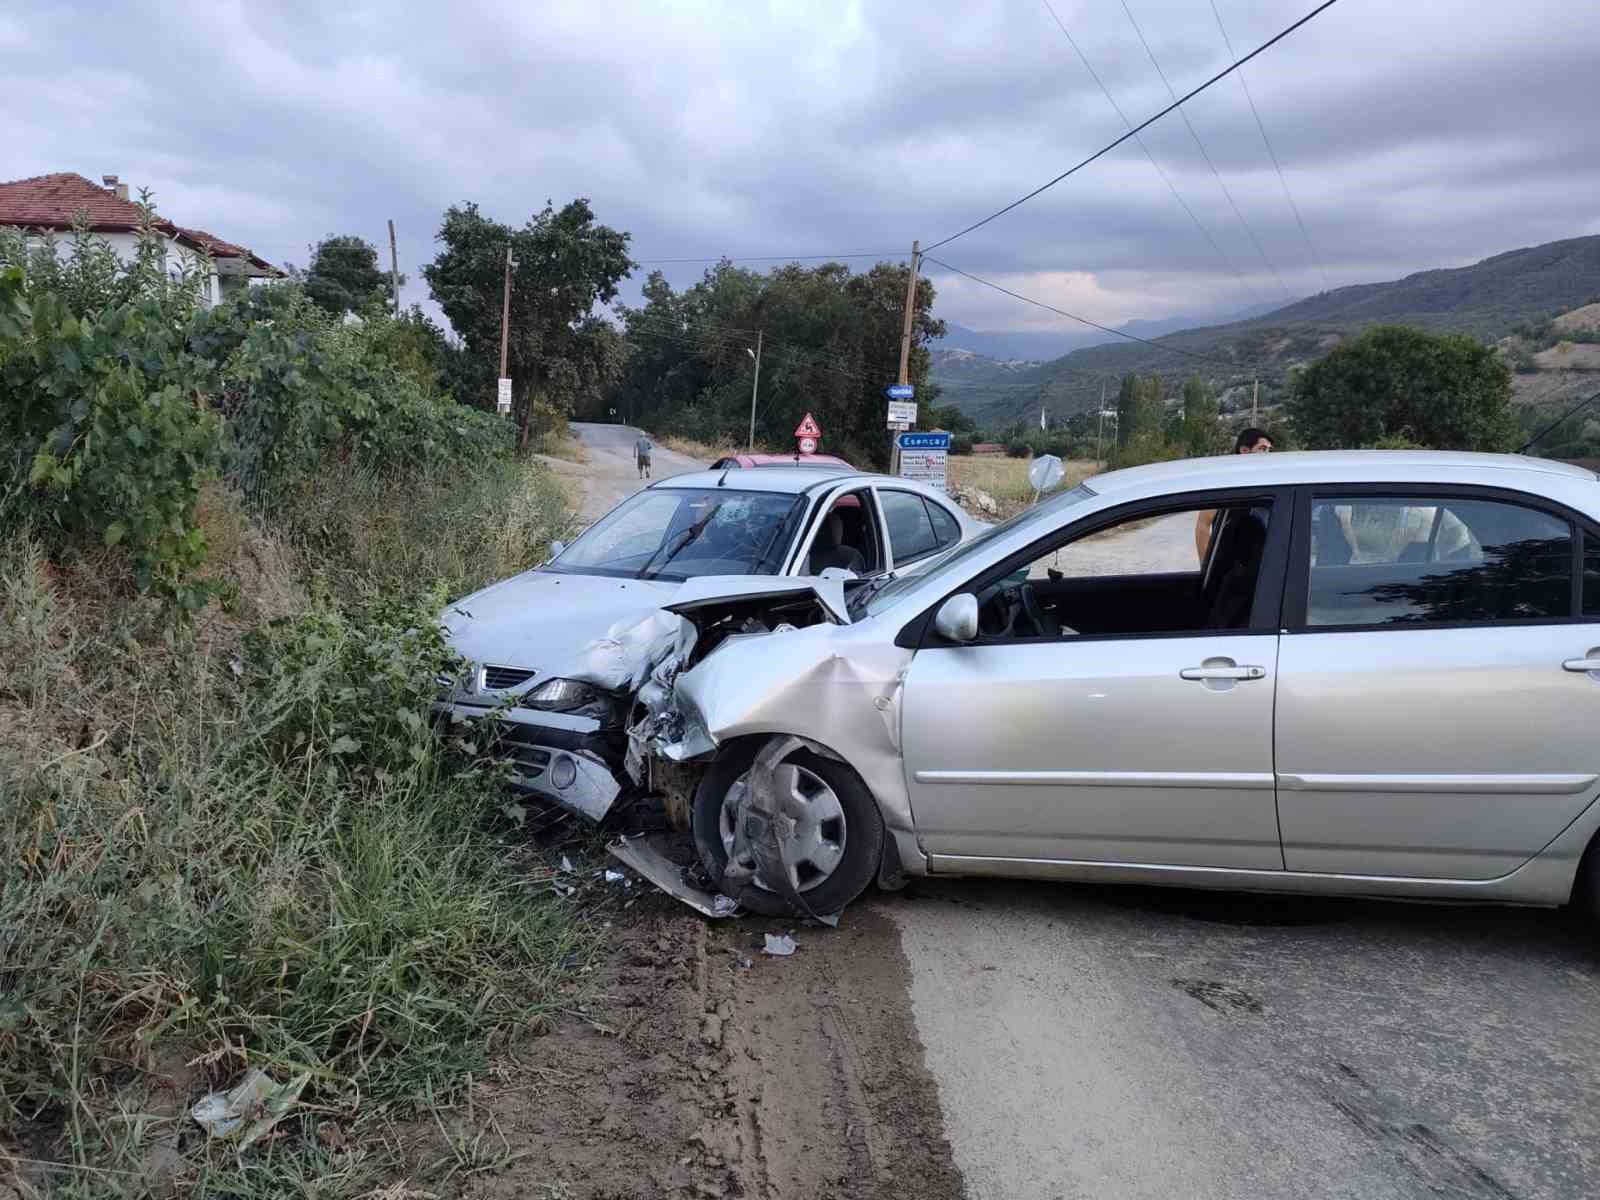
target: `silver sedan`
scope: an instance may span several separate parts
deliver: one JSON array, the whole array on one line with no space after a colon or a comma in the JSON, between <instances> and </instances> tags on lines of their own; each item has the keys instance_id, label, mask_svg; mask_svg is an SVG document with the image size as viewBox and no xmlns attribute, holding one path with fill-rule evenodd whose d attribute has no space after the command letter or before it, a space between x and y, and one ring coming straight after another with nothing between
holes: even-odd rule
<instances>
[{"instance_id":1,"label":"silver sedan","mask_svg":"<svg viewBox=\"0 0 1600 1200\"><path fill-rule=\"evenodd\" d=\"M1600 912L1600 482L1592 471L1521 457L1413 452L1336 452L1190 460L1100 475L949 551L917 576L851 586L847 621L825 604L804 617L791 596L773 630L750 637L752 610L710 595L676 608L699 632L672 688L671 740L657 737L647 752L703 768L690 820L707 876L755 910L834 913L875 879L890 887L914 875L981 875L1555 905L1577 900Z\"/></svg>"}]
</instances>

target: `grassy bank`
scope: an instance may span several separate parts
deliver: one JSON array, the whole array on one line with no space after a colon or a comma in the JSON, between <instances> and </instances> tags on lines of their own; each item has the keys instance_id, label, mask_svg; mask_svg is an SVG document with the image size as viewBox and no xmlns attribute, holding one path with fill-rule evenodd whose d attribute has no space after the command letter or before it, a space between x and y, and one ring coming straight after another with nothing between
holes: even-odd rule
<instances>
[{"instance_id":1,"label":"grassy bank","mask_svg":"<svg viewBox=\"0 0 1600 1200\"><path fill-rule=\"evenodd\" d=\"M467 742L437 737L427 718L436 676L454 665L431 619L446 598L536 562L565 512L548 473L500 459L454 474L330 473L290 502L254 516L220 484L207 489L198 510L224 600L187 620L137 588L121 549L73 549L48 558L37 535L9 524L0 551L0 832L8 864L0 877L0 1182L60 1195L356 1195L379 1166L363 1133L389 1114L448 1096L484 1064L492 1046L547 1016L594 942L501 817L498 774ZM243 1153L205 1138L186 1110L203 1092L232 1085L251 1067L279 1081L310 1075L301 1103L266 1141Z\"/></svg>"},{"instance_id":2,"label":"grassy bank","mask_svg":"<svg viewBox=\"0 0 1600 1200\"><path fill-rule=\"evenodd\" d=\"M1004 457L950 456L947 466L950 491L969 493L978 490L988 493L999 504L1001 518L1008 517L1032 504L1034 491L1028 480L1029 459ZM1070 460L1063 463L1066 472L1065 481L1054 490L1069 489L1096 472L1098 466L1091 460ZM977 516L994 519L976 511Z\"/></svg>"}]
</instances>

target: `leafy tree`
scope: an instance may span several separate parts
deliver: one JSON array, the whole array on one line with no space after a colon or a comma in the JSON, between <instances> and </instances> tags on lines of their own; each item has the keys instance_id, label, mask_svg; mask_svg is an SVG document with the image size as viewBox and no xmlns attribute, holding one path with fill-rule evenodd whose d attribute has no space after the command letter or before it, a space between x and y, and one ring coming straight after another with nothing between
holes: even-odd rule
<instances>
[{"instance_id":1,"label":"leafy tree","mask_svg":"<svg viewBox=\"0 0 1600 1200\"><path fill-rule=\"evenodd\" d=\"M1214 388L1194 373L1184 384L1180 439L1186 454L1196 456L1216 454L1221 448L1220 410Z\"/></svg>"},{"instance_id":2,"label":"leafy tree","mask_svg":"<svg viewBox=\"0 0 1600 1200\"><path fill-rule=\"evenodd\" d=\"M1345 342L1298 375L1287 408L1299 439L1310 448L1360 447L1400 434L1430 449L1505 451L1516 443L1517 425L1511 402L1510 372L1495 350L1465 335L1440 335L1404 326L1379 326Z\"/></svg>"},{"instance_id":3,"label":"leafy tree","mask_svg":"<svg viewBox=\"0 0 1600 1200\"><path fill-rule=\"evenodd\" d=\"M633 267L627 256L629 235L597 223L587 200L579 197L558 210L548 204L519 230L485 217L474 203L448 209L436 240L444 247L423 272L435 299L464 343L467 354L461 383L475 383L470 393L491 401L500 345L504 273L508 247L513 259L508 358L521 447L525 447L534 428L573 411L587 397L599 394L611 381L620 365L620 349L608 334L609 324L593 316L594 309L615 299L618 284Z\"/></svg>"},{"instance_id":4,"label":"leafy tree","mask_svg":"<svg viewBox=\"0 0 1600 1200\"><path fill-rule=\"evenodd\" d=\"M1124 449L1141 438L1161 435L1165 409L1162 379L1158 374L1143 378L1130 374L1122 378L1117 405L1118 419L1117 447Z\"/></svg>"},{"instance_id":5,"label":"leafy tree","mask_svg":"<svg viewBox=\"0 0 1600 1200\"><path fill-rule=\"evenodd\" d=\"M303 279L306 295L319 307L336 317L348 312L357 312L391 302L391 280L389 274L379 269L377 248L355 235L330 235L311 249L312 259Z\"/></svg>"},{"instance_id":6,"label":"leafy tree","mask_svg":"<svg viewBox=\"0 0 1600 1200\"><path fill-rule=\"evenodd\" d=\"M969 434L976 431L977 425L973 418L954 405L937 406L930 404L923 409L918 425L931 429L941 429L956 434Z\"/></svg>"},{"instance_id":7,"label":"leafy tree","mask_svg":"<svg viewBox=\"0 0 1600 1200\"><path fill-rule=\"evenodd\" d=\"M622 374L607 399L627 420L656 429L714 441L734 431L742 443L750 418L753 383L756 387L757 442L776 448L793 448L791 433L806 412L812 412L824 432L822 449L860 463L887 464L884 387L894 380L898 366L907 267L883 262L860 275L835 262L807 268L794 263L761 275L724 261L709 269L700 282L677 294L658 273L646 280L643 307L620 309L628 348ZM925 342L943 334L944 324L931 316L935 290L929 280L919 279L915 295L909 376L921 397L933 403L938 395L928 384L929 358ZM759 381L755 380L753 356L759 332L763 345Z\"/></svg>"}]
</instances>

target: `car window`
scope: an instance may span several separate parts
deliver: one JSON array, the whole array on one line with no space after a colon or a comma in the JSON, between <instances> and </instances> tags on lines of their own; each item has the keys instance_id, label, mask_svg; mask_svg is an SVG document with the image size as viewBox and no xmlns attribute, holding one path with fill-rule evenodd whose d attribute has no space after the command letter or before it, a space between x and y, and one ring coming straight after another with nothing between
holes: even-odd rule
<instances>
[{"instance_id":1,"label":"car window","mask_svg":"<svg viewBox=\"0 0 1600 1200\"><path fill-rule=\"evenodd\" d=\"M928 501L927 506L932 522L937 543L942 548L960 540L961 532L960 525L954 516L941 505L936 502Z\"/></svg>"},{"instance_id":2,"label":"car window","mask_svg":"<svg viewBox=\"0 0 1600 1200\"><path fill-rule=\"evenodd\" d=\"M978 591L980 633L989 641L1076 635L1121 636L1188 633L1249 628L1272 512L1270 502L1253 501L1211 509L1193 507L1152 516L1132 517L1087 534L1067 538ZM1196 530L1203 516L1207 532L1202 552Z\"/></svg>"},{"instance_id":3,"label":"car window","mask_svg":"<svg viewBox=\"0 0 1600 1200\"><path fill-rule=\"evenodd\" d=\"M562 572L619 576L643 576L679 581L695 576L775 573L794 536L794 516L803 506L803 499L783 493L746 492L729 488L652 488L636 493L576 538L546 569Z\"/></svg>"},{"instance_id":4,"label":"car window","mask_svg":"<svg viewBox=\"0 0 1600 1200\"><path fill-rule=\"evenodd\" d=\"M893 490L880 490L879 497L883 510L891 552L897 565L922 557L937 549L939 545L926 507L921 497L912 493Z\"/></svg>"},{"instance_id":5,"label":"car window","mask_svg":"<svg viewBox=\"0 0 1600 1200\"><path fill-rule=\"evenodd\" d=\"M1600 537L1586 532L1584 542L1585 549L1582 600L1583 615L1587 617L1600 617Z\"/></svg>"},{"instance_id":6,"label":"car window","mask_svg":"<svg viewBox=\"0 0 1600 1200\"><path fill-rule=\"evenodd\" d=\"M1311 513L1311 557L1306 624L1313 627L1523 620L1571 616L1573 532L1569 523L1539 510L1503 502L1465 499L1330 496L1315 498Z\"/></svg>"}]
</instances>

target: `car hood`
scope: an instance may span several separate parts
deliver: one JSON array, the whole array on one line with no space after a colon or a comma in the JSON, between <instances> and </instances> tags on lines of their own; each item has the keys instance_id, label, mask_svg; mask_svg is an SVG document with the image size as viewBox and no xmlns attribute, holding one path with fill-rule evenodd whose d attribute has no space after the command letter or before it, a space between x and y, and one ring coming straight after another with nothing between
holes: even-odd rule
<instances>
[{"instance_id":1,"label":"car hood","mask_svg":"<svg viewBox=\"0 0 1600 1200\"><path fill-rule=\"evenodd\" d=\"M470 662L523 668L537 671L539 680L562 676L584 660L583 649L622 620L641 617L672 602L683 586L681 582L623 578L554 572L536 569L500 582L453 604L440 617L454 649Z\"/></svg>"}]
</instances>

